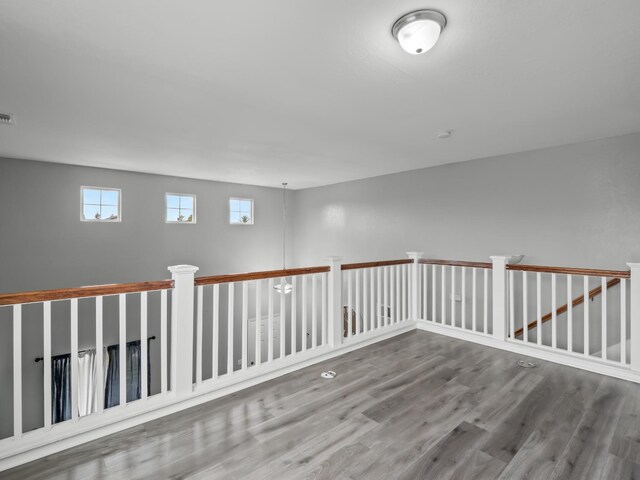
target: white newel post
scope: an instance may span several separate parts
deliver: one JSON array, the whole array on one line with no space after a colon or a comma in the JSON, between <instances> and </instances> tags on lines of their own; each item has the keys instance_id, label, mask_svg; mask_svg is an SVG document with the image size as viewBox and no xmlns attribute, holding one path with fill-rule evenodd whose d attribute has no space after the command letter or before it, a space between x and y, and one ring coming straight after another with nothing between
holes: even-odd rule
<instances>
[{"instance_id":1,"label":"white newel post","mask_svg":"<svg viewBox=\"0 0 640 480\"><path fill-rule=\"evenodd\" d=\"M184 395L192 392L193 382L193 365L194 286L195 274L200 268L190 265L178 265L168 267L175 284L172 294L171 323L171 388L177 396Z\"/></svg>"},{"instance_id":2,"label":"white newel post","mask_svg":"<svg viewBox=\"0 0 640 480\"><path fill-rule=\"evenodd\" d=\"M506 326L507 320L506 314L507 310L506 265L511 256L490 256L493 264L492 275L493 280L492 289L493 321L493 337L502 341L506 341L506 337L507 330Z\"/></svg>"},{"instance_id":3,"label":"white newel post","mask_svg":"<svg viewBox=\"0 0 640 480\"><path fill-rule=\"evenodd\" d=\"M419 260L423 257L423 252L407 252L408 257L412 259L411 270L410 298L411 312L411 320L418 320L419 315L420 303L419 273Z\"/></svg>"},{"instance_id":4,"label":"white newel post","mask_svg":"<svg viewBox=\"0 0 640 480\"><path fill-rule=\"evenodd\" d=\"M640 371L640 263L627 263L631 271L630 282L630 365L632 370L636 371Z\"/></svg>"},{"instance_id":5,"label":"white newel post","mask_svg":"<svg viewBox=\"0 0 640 480\"><path fill-rule=\"evenodd\" d=\"M328 275L328 323L328 335L329 347L334 348L340 346L342 342L342 326L343 322L342 303L342 257L334 257L325 258L330 267L330 271Z\"/></svg>"}]
</instances>

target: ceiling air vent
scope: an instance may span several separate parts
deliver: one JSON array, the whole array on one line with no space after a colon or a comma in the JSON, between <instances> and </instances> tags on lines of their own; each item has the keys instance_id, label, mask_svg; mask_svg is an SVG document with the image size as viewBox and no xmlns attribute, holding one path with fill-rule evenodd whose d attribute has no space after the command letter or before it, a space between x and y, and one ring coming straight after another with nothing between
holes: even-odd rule
<instances>
[{"instance_id":1,"label":"ceiling air vent","mask_svg":"<svg viewBox=\"0 0 640 480\"><path fill-rule=\"evenodd\" d=\"M15 124L15 120L13 115L12 114L0 113L0 125L13 125Z\"/></svg>"}]
</instances>

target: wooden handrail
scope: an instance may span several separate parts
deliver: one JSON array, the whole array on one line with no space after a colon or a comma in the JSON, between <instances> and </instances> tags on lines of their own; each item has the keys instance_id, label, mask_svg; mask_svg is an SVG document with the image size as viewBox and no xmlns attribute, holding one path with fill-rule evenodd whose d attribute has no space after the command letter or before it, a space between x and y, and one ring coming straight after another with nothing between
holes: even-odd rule
<instances>
[{"instance_id":1,"label":"wooden handrail","mask_svg":"<svg viewBox=\"0 0 640 480\"><path fill-rule=\"evenodd\" d=\"M347 264L343 264L341 267L342 271L349 270L380 267L387 266L400 265L413 263L413 259L401 259L397 260L378 261L370 262L355 263Z\"/></svg>"},{"instance_id":2,"label":"wooden handrail","mask_svg":"<svg viewBox=\"0 0 640 480\"><path fill-rule=\"evenodd\" d=\"M161 281L156 281L90 286L62 289L46 290L34 291L0 294L0 306L70 299L112 295L171 289L174 285L173 280L163 280Z\"/></svg>"},{"instance_id":3,"label":"wooden handrail","mask_svg":"<svg viewBox=\"0 0 640 480\"><path fill-rule=\"evenodd\" d=\"M506 270L548 273L574 275L591 276L615 278L622 279L626 279L630 278L630 271L626 270L612 270L590 269L566 267L555 267L531 265L507 264Z\"/></svg>"},{"instance_id":4,"label":"wooden handrail","mask_svg":"<svg viewBox=\"0 0 640 480\"><path fill-rule=\"evenodd\" d=\"M195 277L195 284L197 286L238 282L243 281L294 276L300 275L322 273L330 272L330 266L318 266L316 267L307 267L290 269L253 272L201 277Z\"/></svg>"},{"instance_id":5,"label":"wooden handrail","mask_svg":"<svg viewBox=\"0 0 640 480\"><path fill-rule=\"evenodd\" d=\"M480 268L491 269L493 265L489 262L481 262L459 261L452 260L430 259L420 259L418 263L425 264L455 266L465 267Z\"/></svg>"},{"instance_id":6,"label":"wooden handrail","mask_svg":"<svg viewBox=\"0 0 640 480\"><path fill-rule=\"evenodd\" d=\"M602 293L602 285L596 287L589 291L588 296L590 300L594 298ZM572 309L585 302L584 294L572 300ZM613 278L606 283L607 290L620 283L620 278ZM556 309L556 317L568 311L568 303ZM550 312L541 318L540 325L545 323L552 319L554 313ZM527 331L537 327L537 319L527 325ZM514 332L515 337L520 337L523 333L524 329L520 328Z\"/></svg>"}]
</instances>

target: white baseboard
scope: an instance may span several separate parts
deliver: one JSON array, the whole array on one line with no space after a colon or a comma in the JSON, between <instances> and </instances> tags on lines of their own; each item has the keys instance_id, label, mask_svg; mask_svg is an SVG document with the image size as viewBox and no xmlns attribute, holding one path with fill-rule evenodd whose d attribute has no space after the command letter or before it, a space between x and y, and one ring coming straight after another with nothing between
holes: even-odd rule
<instances>
[{"instance_id":1,"label":"white baseboard","mask_svg":"<svg viewBox=\"0 0 640 480\"><path fill-rule=\"evenodd\" d=\"M632 371L629 366L619 365L594 358L586 358L582 355L559 352L548 347L541 346L508 340L500 341L489 335L474 333L451 327L438 324L428 321L418 320L417 329L447 336L515 353L597 373L633 382L640 383L640 372Z\"/></svg>"},{"instance_id":2,"label":"white baseboard","mask_svg":"<svg viewBox=\"0 0 640 480\"><path fill-rule=\"evenodd\" d=\"M194 387L194 391L182 398L177 398L170 393L165 395L156 395L143 402L137 401L123 407L115 407L100 414L94 414L80 418L77 423L66 422L52 426L51 431L46 432L42 429L26 433L19 439L11 438L0 440L0 472L43 457L189 408L236 392L318 363L340 356L357 349L415 330L416 321L405 321L382 329L373 331L346 339L340 347L333 349L327 346L320 347L303 352L241 371L237 371L228 377L224 376L214 381L206 381Z\"/></svg>"}]
</instances>

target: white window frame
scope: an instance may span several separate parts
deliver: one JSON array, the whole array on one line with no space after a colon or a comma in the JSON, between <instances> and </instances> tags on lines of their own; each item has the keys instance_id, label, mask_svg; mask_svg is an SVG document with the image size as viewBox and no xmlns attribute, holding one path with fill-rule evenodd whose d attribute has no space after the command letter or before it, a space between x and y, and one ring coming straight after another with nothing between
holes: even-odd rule
<instances>
[{"instance_id":1,"label":"white window frame","mask_svg":"<svg viewBox=\"0 0 640 480\"><path fill-rule=\"evenodd\" d=\"M117 188L106 187L86 186L81 186L80 191L80 219L82 222L99 223L117 223L122 221L122 193L121 189ZM116 219L88 219L84 217L84 189L90 190L113 191L118 193L118 213Z\"/></svg>"},{"instance_id":2,"label":"white window frame","mask_svg":"<svg viewBox=\"0 0 640 480\"><path fill-rule=\"evenodd\" d=\"M176 224L191 225L196 224L197 220L197 195L195 194L180 193L172 192L165 192L165 204L164 215L165 223L170 224ZM167 220L168 202L168 196L170 195L182 197L193 197L193 219L194 220L190 221Z\"/></svg>"},{"instance_id":3,"label":"white window frame","mask_svg":"<svg viewBox=\"0 0 640 480\"><path fill-rule=\"evenodd\" d=\"M236 226L250 226L254 225L255 221L254 213L255 211L254 203L254 199L250 198L230 197L229 200L229 212L228 210L229 218L229 224ZM231 202L235 200L236 201L249 201L251 205L251 211L250 222L246 223L238 222L231 222L231 215L232 212L231 207Z\"/></svg>"}]
</instances>

